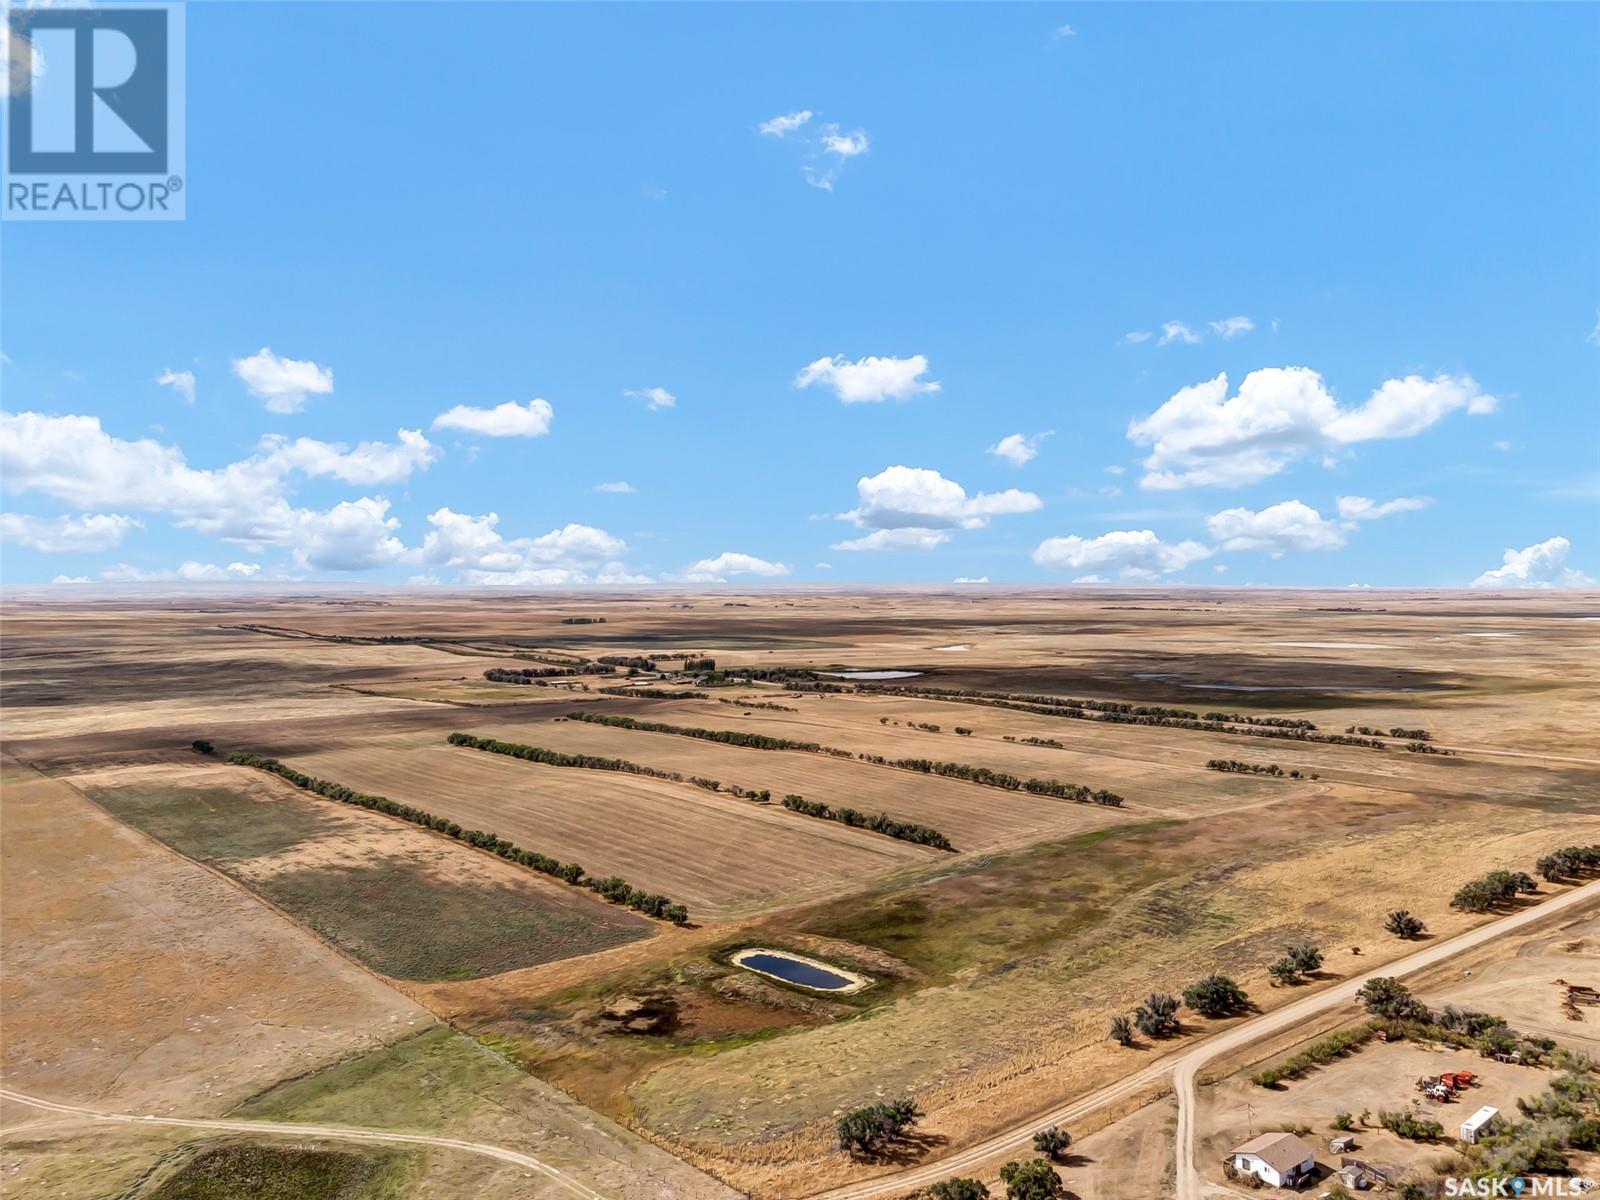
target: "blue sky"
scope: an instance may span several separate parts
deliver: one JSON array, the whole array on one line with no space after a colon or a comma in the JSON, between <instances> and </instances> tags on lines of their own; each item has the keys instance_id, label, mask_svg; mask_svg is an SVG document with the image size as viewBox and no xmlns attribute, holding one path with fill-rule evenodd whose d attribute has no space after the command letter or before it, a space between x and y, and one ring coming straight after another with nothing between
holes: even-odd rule
<instances>
[{"instance_id":1,"label":"blue sky","mask_svg":"<svg viewBox=\"0 0 1600 1200\"><path fill-rule=\"evenodd\" d=\"M188 10L186 222L7 223L3 235L4 580L307 579L549 586L636 581L1070 582L1418 586L1586 585L1600 574L1600 111L1593 88L1600 8L1579 5L653 6L193 3Z\"/></svg>"}]
</instances>

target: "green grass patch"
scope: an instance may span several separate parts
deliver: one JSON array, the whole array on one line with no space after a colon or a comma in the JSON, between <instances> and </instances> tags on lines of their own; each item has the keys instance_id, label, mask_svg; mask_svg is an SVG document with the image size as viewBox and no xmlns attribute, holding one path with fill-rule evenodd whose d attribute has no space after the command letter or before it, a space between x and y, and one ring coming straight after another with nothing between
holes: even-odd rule
<instances>
[{"instance_id":1,"label":"green grass patch","mask_svg":"<svg viewBox=\"0 0 1600 1200\"><path fill-rule=\"evenodd\" d=\"M438 1132L454 1119L480 1104L481 1095L506 1085L519 1086L523 1074L494 1051L449 1028L439 1027L309 1075L279 1084L238 1106L229 1117L310 1124L333 1124Z\"/></svg>"},{"instance_id":2,"label":"green grass patch","mask_svg":"<svg viewBox=\"0 0 1600 1200\"><path fill-rule=\"evenodd\" d=\"M134 787L92 788L88 795L112 814L188 856L225 868L226 864L281 853L330 833L337 824L332 817L306 805L281 806L264 803L224 787Z\"/></svg>"},{"instance_id":3,"label":"green grass patch","mask_svg":"<svg viewBox=\"0 0 1600 1200\"><path fill-rule=\"evenodd\" d=\"M241 1142L219 1145L201 1151L149 1189L140 1191L138 1200L394 1200L410 1189L409 1156L395 1151L328 1149Z\"/></svg>"},{"instance_id":4,"label":"green grass patch","mask_svg":"<svg viewBox=\"0 0 1600 1200\"><path fill-rule=\"evenodd\" d=\"M434 981L477 978L598 951L648 936L652 930L645 920L595 903L585 895L551 896L533 887L489 882L463 872L455 877L406 857L375 857L358 865L314 865L253 875L247 865L317 838L343 836L353 820L387 820L328 814L326 802L293 796L264 802L224 788L99 788L92 797L122 820L150 834L178 852L227 873L336 946L377 971L399 980ZM447 852L477 866L475 851L442 843Z\"/></svg>"},{"instance_id":5,"label":"green grass patch","mask_svg":"<svg viewBox=\"0 0 1600 1200\"><path fill-rule=\"evenodd\" d=\"M1010 855L981 860L924 883L872 897L847 898L816 909L800 926L804 931L878 948L906 962L924 977L920 984L944 982L963 969L990 968L1039 951L1103 922L1116 902L1134 891L1175 875L1176 867L1162 867L1134 846L1142 836L1176 824L1159 820L1100 829ZM880 1001L900 989L889 986L880 997L862 992L862 998Z\"/></svg>"}]
</instances>

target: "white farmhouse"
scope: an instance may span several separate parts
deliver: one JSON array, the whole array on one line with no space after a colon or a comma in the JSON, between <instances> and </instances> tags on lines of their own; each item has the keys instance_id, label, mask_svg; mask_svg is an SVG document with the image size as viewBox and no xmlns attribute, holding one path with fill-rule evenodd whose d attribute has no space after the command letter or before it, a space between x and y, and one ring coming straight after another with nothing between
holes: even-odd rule
<instances>
[{"instance_id":1,"label":"white farmhouse","mask_svg":"<svg viewBox=\"0 0 1600 1200\"><path fill-rule=\"evenodd\" d=\"M1267 1133L1259 1136L1232 1150L1226 1159L1239 1173L1253 1175L1271 1186L1291 1187L1316 1170L1314 1149L1295 1134L1287 1133Z\"/></svg>"}]
</instances>

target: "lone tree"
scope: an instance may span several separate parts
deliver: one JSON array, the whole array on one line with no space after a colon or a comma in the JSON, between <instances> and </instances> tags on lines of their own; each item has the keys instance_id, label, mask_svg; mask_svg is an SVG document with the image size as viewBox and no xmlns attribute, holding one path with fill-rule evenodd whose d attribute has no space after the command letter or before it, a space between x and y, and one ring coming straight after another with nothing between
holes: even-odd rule
<instances>
[{"instance_id":1,"label":"lone tree","mask_svg":"<svg viewBox=\"0 0 1600 1200\"><path fill-rule=\"evenodd\" d=\"M1033 1145L1036 1152L1053 1162L1058 1162L1073 1142L1070 1133L1055 1124L1034 1134Z\"/></svg>"},{"instance_id":2,"label":"lone tree","mask_svg":"<svg viewBox=\"0 0 1600 1200\"><path fill-rule=\"evenodd\" d=\"M1001 1167L1000 1174L1001 1181L1006 1185L1008 1200L1059 1200L1067 1194L1060 1179L1049 1163L1041 1159L1035 1159L1024 1163L1008 1162Z\"/></svg>"},{"instance_id":3,"label":"lone tree","mask_svg":"<svg viewBox=\"0 0 1600 1200\"><path fill-rule=\"evenodd\" d=\"M1179 1005L1178 999L1170 994L1156 992L1150 994L1134 1014L1134 1021L1140 1031L1151 1037L1162 1038L1172 1035L1179 1028L1176 1016Z\"/></svg>"},{"instance_id":4,"label":"lone tree","mask_svg":"<svg viewBox=\"0 0 1600 1200\"><path fill-rule=\"evenodd\" d=\"M876 1153L884 1143L902 1136L923 1114L911 1099L904 1099L886 1102L880 1102L850 1110L840 1117L835 1125L839 1147L849 1153L870 1156Z\"/></svg>"},{"instance_id":5,"label":"lone tree","mask_svg":"<svg viewBox=\"0 0 1600 1200\"><path fill-rule=\"evenodd\" d=\"M1286 947L1286 955L1300 974L1308 975L1320 969L1323 963L1323 955L1319 947L1308 944Z\"/></svg>"},{"instance_id":6,"label":"lone tree","mask_svg":"<svg viewBox=\"0 0 1600 1200\"><path fill-rule=\"evenodd\" d=\"M1385 923L1385 927L1387 931L1403 939L1413 939L1425 932L1425 923L1408 910L1398 909L1388 913Z\"/></svg>"},{"instance_id":7,"label":"lone tree","mask_svg":"<svg viewBox=\"0 0 1600 1200\"><path fill-rule=\"evenodd\" d=\"M1375 977L1364 983L1356 995L1370 1014L1389 1019L1424 1019L1431 1015L1425 1006L1412 995L1408 988L1392 977Z\"/></svg>"},{"instance_id":8,"label":"lone tree","mask_svg":"<svg viewBox=\"0 0 1600 1200\"><path fill-rule=\"evenodd\" d=\"M978 1180L968 1177L960 1177L933 1184L927 1191L928 1200L988 1200L991 1194L986 1186Z\"/></svg>"},{"instance_id":9,"label":"lone tree","mask_svg":"<svg viewBox=\"0 0 1600 1200\"><path fill-rule=\"evenodd\" d=\"M1132 1021L1125 1015L1118 1014L1112 1017L1109 1024L1109 1036L1119 1044L1126 1047L1132 1045L1134 1028Z\"/></svg>"},{"instance_id":10,"label":"lone tree","mask_svg":"<svg viewBox=\"0 0 1600 1200\"><path fill-rule=\"evenodd\" d=\"M1183 994L1184 1001L1190 1008L1206 1017L1221 1017L1237 1011L1247 1003L1248 996L1233 979L1218 973L1214 973L1187 987Z\"/></svg>"},{"instance_id":11,"label":"lone tree","mask_svg":"<svg viewBox=\"0 0 1600 1200\"><path fill-rule=\"evenodd\" d=\"M200 739L192 741L191 746L193 751L200 754L207 755L213 754L215 751L213 744L207 740Z\"/></svg>"},{"instance_id":12,"label":"lone tree","mask_svg":"<svg viewBox=\"0 0 1600 1200\"><path fill-rule=\"evenodd\" d=\"M1299 972L1292 959L1286 956L1275 961L1267 969L1275 982L1283 984L1292 984L1297 982L1299 978Z\"/></svg>"}]
</instances>

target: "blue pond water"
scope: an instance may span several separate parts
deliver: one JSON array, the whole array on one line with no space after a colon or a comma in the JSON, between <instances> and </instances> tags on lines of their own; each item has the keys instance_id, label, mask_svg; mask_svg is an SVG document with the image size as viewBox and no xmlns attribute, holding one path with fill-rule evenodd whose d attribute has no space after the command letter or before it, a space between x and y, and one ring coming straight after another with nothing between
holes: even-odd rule
<instances>
[{"instance_id":1,"label":"blue pond water","mask_svg":"<svg viewBox=\"0 0 1600 1200\"><path fill-rule=\"evenodd\" d=\"M739 961L739 965L768 974L789 982L820 990L839 990L851 986L855 981L843 975L785 956L768 953L744 955Z\"/></svg>"}]
</instances>

